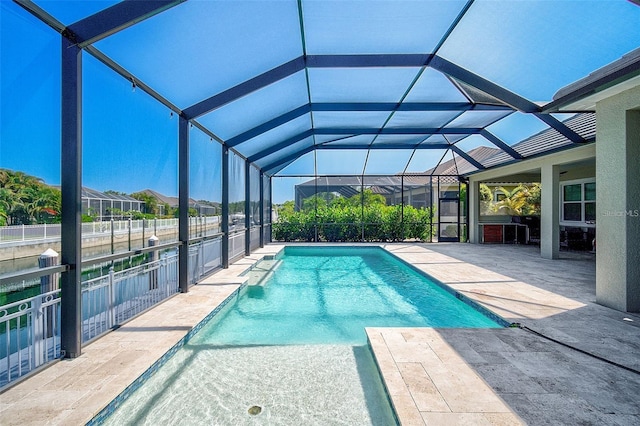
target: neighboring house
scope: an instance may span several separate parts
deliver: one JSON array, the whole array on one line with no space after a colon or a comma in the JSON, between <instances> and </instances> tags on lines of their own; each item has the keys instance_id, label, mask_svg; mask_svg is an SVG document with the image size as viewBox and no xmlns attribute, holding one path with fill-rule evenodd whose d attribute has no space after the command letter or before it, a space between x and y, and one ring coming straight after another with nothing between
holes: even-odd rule
<instances>
[{"instance_id":1,"label":"neighboring house","mask_svg":"<svg viewBox=\"0 0 640 426\"><path fill-rule=\"evenodd\" d=\"M196 210L199 216L212 216L219 215L221 211L221 207L219 202L199 201L189 198L189 208L192 208ZM178 197L167 196L151 189L146 189L139 192L155 197L158 202L159 215L162 216L169 214L165 210L165 206L168 206L172 209L178 209Z\"/></svg>"},{"instance_id":2,"label":"neighboring house","mask_svg":"<svg viewBox=\"0 0 640 426\"><path fill-rule=\"evenodd\" d=\"M120 220L124 217L123 213L130 211L143 211L145 203L127 195L101 192L87 187L82 187L82 214L94 217L96 221L115 220Z\"/></svg>"}]
</instances>

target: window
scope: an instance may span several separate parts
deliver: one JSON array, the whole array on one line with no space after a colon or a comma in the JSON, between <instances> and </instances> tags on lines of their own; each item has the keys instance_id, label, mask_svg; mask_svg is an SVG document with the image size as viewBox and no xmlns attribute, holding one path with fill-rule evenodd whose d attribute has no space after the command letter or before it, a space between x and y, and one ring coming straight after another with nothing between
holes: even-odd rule
<instances>
[{"instance_id":1,"label":"window","mask_svg":"<svg viewBox=\"0 0 640 426\"><path fill-rule=\"evenodd\" d=\"M573 222L570 224L592 224L596 219L596 183L591 179L586 180L566 182L561 184L562 222Z\"/></svg>"}]
</instances>

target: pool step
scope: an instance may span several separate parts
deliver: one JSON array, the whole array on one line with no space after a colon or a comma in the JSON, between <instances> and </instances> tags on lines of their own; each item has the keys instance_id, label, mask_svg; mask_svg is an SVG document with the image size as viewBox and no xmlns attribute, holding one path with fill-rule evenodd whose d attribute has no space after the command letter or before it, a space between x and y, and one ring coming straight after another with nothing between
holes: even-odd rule
<instances>
[{"instance_id":1,"label":"pool step","mask_svg":"<svg viewBox=\"0 0 640 426\"><path fill-rule=\"evenodd\" d=\"M273 275L280 265L282 261L274 259L264 259L259 262L252 268L248 271L246 275L248 278L247 284L250 286L263 286Z\"/></svg>"}]
</instances>

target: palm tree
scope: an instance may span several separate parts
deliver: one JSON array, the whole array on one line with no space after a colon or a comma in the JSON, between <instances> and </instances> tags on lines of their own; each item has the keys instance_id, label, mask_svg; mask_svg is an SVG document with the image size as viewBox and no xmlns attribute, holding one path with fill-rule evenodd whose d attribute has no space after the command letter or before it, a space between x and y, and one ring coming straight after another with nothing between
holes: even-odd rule
<instances>
[{"instance_id":1,"label":"palm tree","mask_svg":"<svg viewBox=\"0 0 640 426\"><path fill-rule=\"evenodd\" d=\"M0 212L0 217L4 223L13 225L18 224L30 224L39 220L43 211L50 211L59 214L60 210L60 191L44 184L42 179L32 176L20 171L13 171L5 169L0 169Z\"/></svg>"},{"instance_id":2,"label":"palm tree","mask_svg":"<svg viewBox=\"0 0 640 426\"><path fill-rule=\"evenodd\" d=\"M510 191L503 187L498 189L505 197L495 205L496 212L500 212L509 215L521 215L523 207L526 205L528 192L527 191L527 187L523 185L520 185Z\"/></svg>"},{"instance_id":3,"label":"palm tree","mask_svg":"<svg viewBox=\"0 0 640 426\"><path fill-rule=\"evenodd\" d=\"M154 196L150 194L143 192L138 192L131 194L131 197L143 202L144 204L143 213L147 213L155 215L159 215L158 203L158 199Z\"/></svg>"}]
</instances>

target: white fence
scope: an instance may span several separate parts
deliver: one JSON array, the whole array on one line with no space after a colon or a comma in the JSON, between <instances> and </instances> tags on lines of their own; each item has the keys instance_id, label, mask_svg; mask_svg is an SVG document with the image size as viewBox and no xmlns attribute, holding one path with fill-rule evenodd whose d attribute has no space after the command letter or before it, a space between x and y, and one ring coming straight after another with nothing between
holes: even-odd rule
<instances>
[{"instance_id":1,"label":"white fence","mask_svg":"<svg viewBox=\"0 0 640 426\"><path fill-rule=\"evenodd\" d=\"M205 276L215 269L221 266L222 262L222 238L220 237L208 240L204 240L189 246L189 268L188 277L189 283L194 283L201 277Z\"/></svg>"},{"instance_id":2,"label":"white fence","mask_svg":"<svg viewBox=\"0 0 640 426\"><path fill-rule=\"evenodd\" d=\"M178 253L173 253L156 260L118 272L111 268L108 274L82 282L81 298L82 308L82 342L86 343L118 325L122 324L179 291L178 264ZM36 368L61 357L60 323L61 296L60 289L5 305L0 307L0 389ZM192 284L222 265L222 236L199 241L190 245L188 279ZM245 230L232 232L229 239L229 255L231 259L243 255L245 246ZM34 280L23 281L17 278L15 283L7 284L15 290L35 284ZM251 239L259 241L260 227L251 229Z\"/></svg>"},{"instance_id":3,"label":"white fence","mask_svg":"<svg viewBox=\"0 0 640 426\"><path fill-rule=\"evenodd\" d=\"M130 220L114 221L90 222L82 224L82 235L87 237L108 236L112 234L120 235L130 232L141 232L149 229L149 235L160 230L178 229L178 218L170 219ZM28 241L33 242L49 240L59 240L61 235L61 224L39 224L37 225L21 225L0 227L0 244L12 243ZM215 216L189 217L190 234L194 236L206 236L215 234L220 232L220 216Z\"/></svg>"},{"instance_id":4,"label":"white fence","mask_svg":"<svg viewBox=\"0 0 640 426\"><path fill-rule=\"evenodd\" d=\"M260 247L260 243L261 227L259 226L253 226L250 231L250 250L252 251Z\"/></svg>"},{"instance_id":5,"label":"white fence","mask_svg":"<svg viewBox=\"0 0 640 426\"><path fill-rule=\"evenodd\" d=\"M111 270L108 275L82 282L82 341L87 342L104 333L113 327L123 323L170 296L178 292L178 255L174 254L149 263L118 272ZM60 338L60 289L54 291L25 299L0 307L0 389L4 386L40 366L61 357Z\"/></svg>"},{"instance_id":6,"label":"white fence","mask_svg":"<svg viewBox=\"0 0 640 426\"><path fill-rule=\"evenodd\" d=\"M245 250L245 230L241 230L237 231L232 231L229 236L229 259L231 260L244 254Z\"/></svg>"}]
</instances>

